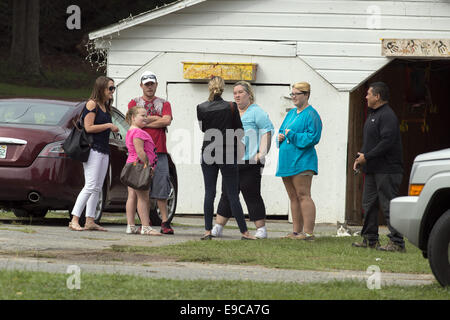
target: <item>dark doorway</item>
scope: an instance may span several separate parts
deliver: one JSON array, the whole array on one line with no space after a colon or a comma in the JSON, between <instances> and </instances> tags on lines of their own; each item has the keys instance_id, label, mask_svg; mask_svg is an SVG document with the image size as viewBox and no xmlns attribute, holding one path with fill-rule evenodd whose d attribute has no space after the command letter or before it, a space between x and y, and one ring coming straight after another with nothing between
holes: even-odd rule
<instances>
[{"instance_id":1,"label":"dark doorway","mask_svg":"<svg viewBox=\"0 0 450 320\"><path fill-rule=\"evenodd\" d=\"M402 137L403 149L404 171L403 181L400 188L400 196L407 196L410 171L415 157L420 154L450 147L450 101L449 97L450 91L450 60L417 60L395 59L350 93L349 117L348 156L346 208L346 220L350 223L356 225L362 224L362 212L361 208L364 174L354 176L352 166L355 156L362 146L362 130L367 113L367 104L365 98L370 83L377 81L384 81L390 87L390 105L399 119ZM380 225L385 223L382 213L380 211Z\"/></svg>"}]
</instances>

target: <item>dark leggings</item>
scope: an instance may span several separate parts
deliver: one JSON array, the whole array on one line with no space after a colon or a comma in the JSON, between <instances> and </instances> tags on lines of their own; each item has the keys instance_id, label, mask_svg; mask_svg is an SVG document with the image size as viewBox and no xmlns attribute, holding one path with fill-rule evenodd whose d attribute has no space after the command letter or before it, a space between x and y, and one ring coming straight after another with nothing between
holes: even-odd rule
<instances>
[{"instance_id":1,"label":"dark leggings","mask_svg":"<svg viewBox=\"0 0 450 320\"><path fill-rule=\"evenodd\" d=\"M266 218L266 212L264 202L261 196L261 176L262 164L239 164L239 188L242 193L244 199L248 210L250 221L258 221ZM230 218L232 214L229 202L228 197L225 191L225 186L222 182L222 192L217 211L217 214L226 218Z\"/></svg>"},{"instance_id":2,"label":"dark leggings","mask_svg":"<svg viewBox=\"0 0 450 320\"><path fill-rule=\"evenodd\" d=\"M202 161L201 167L203 173L205 189L204 208L205 230L210 231L212 228L214 209L214 202L216 194L217 179L219 170L220 170L230 204L231 211L236 220L241 233L245 233L248 229L246 224L242 207L239 198L239 180L237 164L207 164Z\"/></svg>"}]
</instances>

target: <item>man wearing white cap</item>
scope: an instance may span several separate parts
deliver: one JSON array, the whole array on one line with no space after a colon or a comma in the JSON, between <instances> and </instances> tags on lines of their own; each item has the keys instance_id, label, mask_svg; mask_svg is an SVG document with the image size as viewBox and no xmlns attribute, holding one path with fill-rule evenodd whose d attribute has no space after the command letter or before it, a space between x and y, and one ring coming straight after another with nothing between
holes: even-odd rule
<instances>
[{"instance_id":1,"label":"man wearing white cap","mask_svg":"<svg viewBox=\"0 0 450 320\"><path fill-rule=\"evenodd\" d=\"M174 232L168 221L168 217L167 200L171 191L166 142L166 131L172 120L172 115L171 106L169 102L155 95L158 84L156 75L150 71L145 71L140 78L140 86L143 92L143 96L132 99L128 105L128 110L138 105L143 106L147 111L148 123L144 130L149 133L155 143L158 160L154 177L152 183L150 197L157 200L157 204L162 216L161 233L166 234L173 234ZM136 206L137 199L134 203Z\"/></svg>"}]
</instances>

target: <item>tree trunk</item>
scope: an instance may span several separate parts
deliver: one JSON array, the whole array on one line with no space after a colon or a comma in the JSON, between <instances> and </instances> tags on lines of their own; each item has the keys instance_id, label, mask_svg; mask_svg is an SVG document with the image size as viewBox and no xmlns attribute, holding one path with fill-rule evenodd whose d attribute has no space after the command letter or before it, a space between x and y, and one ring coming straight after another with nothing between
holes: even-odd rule
<instances>
[{"instance_id":1,"label":"tree trunk","mask_svg":"<svg viewBox=\"0 0 450 320\"><path fill-rule=\"evenodd\" d=\"M26 0L13 0L12 32L12 42L9 61L11 65L17 69L23 64L25 49L25 27L26 23L25 19L26 15Z\"/></svg>"},{"instance_id":2,"label":"tree trunk","mask_svg":"<svg viewBox=\"0 0 450 320\"><path fill-rule=\"evenodd\" d=\"M40 73L39 35L39 0L13 0L12 38L12 42L9 61L12 66L19 72L25 72L32 75L39 75Z\"/></svg>"}]
</instances>

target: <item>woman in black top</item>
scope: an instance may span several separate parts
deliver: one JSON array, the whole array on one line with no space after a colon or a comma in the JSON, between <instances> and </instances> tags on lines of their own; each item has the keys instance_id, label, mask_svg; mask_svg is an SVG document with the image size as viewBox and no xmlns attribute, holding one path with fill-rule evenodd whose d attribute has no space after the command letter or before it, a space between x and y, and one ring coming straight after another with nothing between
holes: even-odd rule
<instances>
[{"instance_id":1,"label":"woman in black top","mask_svg":"<svg viewBox=\"0 0 450 320\"><path fill-rule=\"evenodd\" d=\"M88 161L83 163L85 181L85 185L78 196L72 211L72 219L69 224L69 228L76 231L89 230L107 231L105 229L94 222L95 218L95 214L100 192L104 182L109 162L109 139L110 131L118 132L118 127L112 124L111 113L111 106L115 89L114 82L111 78L101 76L97 78L90 98L82 112L81 118L84 123L85 131L93 135L93 142L89 156ZM83 229L79 224L79 218L86 207L86 222Z\"/></svg>"},{"instance_id":2,"label":"woman in black top","mask_svg":"<svg viewBox=\"0 0 450 320\"><path fill-rule=\"evenodd\" d=\"M224 80L220 77L213 77L208 84L210 94L208 100L197 106L197 116L201 130L205 133L203 142L201 164L205 187L204 211L205 227L205 233L201 240L210 240L212 237L211 233L214 209L214 201L216 193L216 186L219 169L221 173L229 200L232 213L238 224L243 240L252 240L257 238L250 235L247 228L242 208L239 199L239 182L237 162L237 153L238 143L242 137L244 132L237 107L235 103L224 101L221 96L225 87Z\"/></svg>"}]
</instances>

